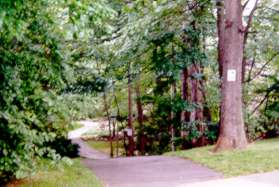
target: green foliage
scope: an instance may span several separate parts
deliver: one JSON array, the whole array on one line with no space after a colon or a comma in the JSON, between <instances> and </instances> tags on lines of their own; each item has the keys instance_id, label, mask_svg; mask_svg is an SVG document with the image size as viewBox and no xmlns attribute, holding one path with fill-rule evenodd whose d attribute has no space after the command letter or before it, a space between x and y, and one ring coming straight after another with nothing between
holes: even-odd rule
<instances>
[{"instance_id":1,"label":"green foliage","mask_svg":"<svg viewBox=\"0 0 279 187\"><path fill-rule=\"evenodd\" d=\"M80 94L66 93L68 94L63 94L59 96L57 102L59 105L60 110L64 110L67 115L70 119L72 121L76 121L86 119L92 119L98 117L102 117L102 111L100 110L101 104L98 97L94 94L88 94L84 93Z\"/></svg>"},{"instance_id":2,"label":"green foliage","mask_svg":"<svg viewBox=\"0 0 279 187\"><path fill-rule=\"evenodd\" d=\"M62 55L63 51L59 43L59 39L60 33L53 31L52 18L43 7L48 6L42 1L29 1L25 3L21 1L1 1L1 6L0 18L1 22L0 43L0 75L1 79L0 88L0 132L2 135L0 139L0 177L2 182L11 177L15 176L21 178L32 172L38 158L45 157L57 160L61 158L54 149L45 144L53 141L57 138L66 136L66 117L59 110L55 102L56 98L56 93L63 85L63 67L64 59Z\"/></svg>"},{"instance_id":3,"label":"green foliage","mask_svg":"<svg viewBox=\"0 0 279 187\"><path fill-rule=\"evenodd\" d=\"M114 90L116 98L118 99L122 115L127 115L127 84L126 86L127 77L130 76L134 82L139 82L142 92L142 96L141 100L148 120L144 122L143 129L139 128L137 130L142 130L147 139L147 144L146 148L149 153L161 153L170 149L170 125L173 124L177 130L176 134L178 137L181 129L180 114L182 110L192 111L200 107L194 103L182 101L180 93L173 98L171 97L171 88L172 84L177 83L177 92L180 92L180 76L182 69L189 67L194 64L205 67L207 58L200 44L203 36L207 32L207 20L212 19L210 11L211 2L207 1L198 1L192 10L185 1L169 2L171 1L158 1L155 3L149 3L145 1L132 2L128 5L124 5L119 2L117 8L119 12L119 23L115 26L119 28L115 34L116 37L113 42L104 46L112 46L111 50L114 57L109 62L107 74L115 76L113 78L120 82L117 89ZM204 80L204 73L196 74L191 78L199 80ZM176 115L172 121L170 117L171 111ZM133 113L136 111L134 107Z\"/></svg>"},{"instance_id":4,"label":"green foliage","mask_svg":"<svg viewBox=\"0 0 279 187\"><path fill-rule=\"evenodd\" d=\"M57 161L63 156L69 156L68 150L72 150L71 155L76 153L76 147L66 140L66 133L70 125L69 121L105 116L103 109L104 93L110 114L117 114L119 121L124 122L128 115L128 91L127 87L128 77L132 80L132 90L137 83L141 88L140 98L132 96L133 104L140 99L143 106L144 114L143 127L136 126L137 132L142 131L146 139L146 152L153 154L170 150L170 142L175 141L176 146L181 147L185 144L189 144L203 136L211 143L215 142L218 132L216 124L219 119L219 81L216 51L216 34L213 3L208 0L187 1L183 0L171 1L162 0L156 1L139 0L126 2L119 0L112 1L106 0L72 0L68 1L50 0L31 0L27 1L17 0L1 0L0 5L0 161L0 177L2 182L11 177L23 178L31 173L40 159L46 157ZM278 16L277 5L273 4L275 9L267 8L266 4L272 1L263 1L256 14L247 42L246 50L247 68L246 81L244 95L247 132L250 139L255 139L261 136L273 136L278 134L279 105L278 100ZM181 70L197 65L204 70L188 78L205 82L204 106L181 99ZM211 118L202 121L181 122L181 111L191 112L200 108L210 109ZM205 124L205 133L200 133L199 124ZM175 128L175 136L172 141L170 133L171 127ZM186 133L187 137L181 137L181 132ZM135 104L131 113L136 113ZM172 90L175 85L176 93Z\"/></svg>"},{"instance_id":5,"label":"green foliage","mask_svg":"<svg viewBox=\"0 0 279 187\"><path fill-rule=\"evenodd\" d=\"M249 33L245 53L248 64L247 63L246 83L244 89L244 101L246 105L246 110L245 110L248 135L252 140L262 137L276 136L278 133L278 97L279 99L278 90L278 73L279 69L278 65L279 60L278 45L278 30L279 26L278 21L278 3L271 1L264 1L260 2L261 8L258 8L253 19L251 29L251 33Z\"/></svg>"},{"instance_id":6,"label":"green foliage","mask_svg":"<svg viewBox=\"0 0 279 187\"><path fill-rule=\"evenodd\" d=\"M71 112L63 103L60 94L68 88L78 87L79 91L86 92L103 89L104 81L92 80L92 74L86 73L82 76L73 76L73 65L79 64L78 60L82 61L92 54L92 44L84 49L85 41L96 39L103 34L108 34L112 28L108 24L104 24L103 20L109 20L114 11L107 6L105 1L78 1L38 0L23 1L19 0L13 1L5 0L0 2L0 80L0 131L2 135L0 139L0 182L6 182L10 177L23 178L33 172L38 160L46 157L57 161L63 156L69 156L68 154L76 154L76 148L66 139L69 126L69 119ZM85 56L81 55L82 49Z\"/></svg>"},{"instance_id":7,"label":"green foliage","mask_svg":"<svg viewBox=\"0 0 279 187\"><path fill-rule=\"evenodd\" d=\"M49 147L54 150L58 154L62 157L66 157L75 158L79 156L78 154L79 152L79 146L77 144L73 144L71 140L67 139L67 137L60 137L58 138L57 138L53 141L45 143L44 145L45 147Z\"/></svg>"},{"instance_id":8,"label":"green foliage","mask_svg":"<svg viewBox=\"0 0 279 187\"><path fill-rule=\"evenodd\" d=\"M260 120L262 127L264 130L263 135L264 133L264 137L274 137L278 136L279 132L279 99L278 101L279 95L279 79L275 76L270 76L269 79L271 81L271 85L265 90L260 90L263 91L265 93L266 99L265 108L261 109L263 110L261 111L264 116L265 117L261 120Z\"/></svg>"}]
</instances>

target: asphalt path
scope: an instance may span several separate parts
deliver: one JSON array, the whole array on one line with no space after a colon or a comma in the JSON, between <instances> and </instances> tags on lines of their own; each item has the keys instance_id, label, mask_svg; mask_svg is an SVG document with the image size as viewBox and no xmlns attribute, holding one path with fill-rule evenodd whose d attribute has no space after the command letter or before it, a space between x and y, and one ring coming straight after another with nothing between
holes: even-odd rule
<instances>
[{"instance_id":1,"label":"asphalt path","mask_svg":"<svg viewBox=\"0 0 279 187\"><path fill-rule=\"evenodd\" d=\"M221 174L188 160L176 157L158 156L131 157L111 158L107 155L93 149L86 144L81 138L84 133L98 128L98 122L85 121L81 121L80 124L84 125L83 127L69 133L69 138L80 146L79 151L80 156L84 158L83 163L96 174L96 175L103 183L105 187L168 187L191 183L223 178Z\"/></svg>"},{"instance_id":2,"label":"asphalt path","mask_svg":"<svg viewBox=\"0 0 279 187\"><path fill-rule=\"evenodd\" d=\"M83 159L82 162L101 180L105 187L244 187L248 186L257 187L279 187L279 171L269 172L231 178L223 178L222 174L200 165L189 160L176 157L158 156L131 157L111 158L107 155L98 151L94 150L81 140L81 135L89 131L96 129L101 125L98 122L84 121L79 122L85 126L69 133L69 138L75 143L80 144L80 155Z\"/></svg>"}]
</instances>

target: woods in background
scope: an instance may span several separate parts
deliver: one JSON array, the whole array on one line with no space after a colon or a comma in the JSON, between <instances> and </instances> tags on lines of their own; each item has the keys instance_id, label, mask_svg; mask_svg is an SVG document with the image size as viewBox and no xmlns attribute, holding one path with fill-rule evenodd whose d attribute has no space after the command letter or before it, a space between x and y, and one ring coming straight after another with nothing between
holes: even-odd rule
<instances>
[{"instance_id":1,"label":"woods in background","mask_svg":"<svg viewBox=\"0 0 279 187\"><path fill-rule=\"evenodd\" d=\"M216 143L215 151L245 147L247 143L256 139L277 136L279 125L279 79L278 75L279 65L279 34L279 6L274 0L237 1L221 0L216 3L209 0L169 0L147 1L143 0L131 1L112 0L82 1L74 0L61 2L57 0L43 1L13 1L5 0L0 2L0 135L0 177L2 182L12 178L24 178L35 170L37 163L46 158L58 161L69 155L66 150L76 150L66 139L70 121L102 117L109 119L115 115L119 124L119 130L130 129L131 133L127 134L127 156L135 155L137 150L141 155L150 154L160 154L167 151L184 149Z\"/></svg>"}]
</instances>

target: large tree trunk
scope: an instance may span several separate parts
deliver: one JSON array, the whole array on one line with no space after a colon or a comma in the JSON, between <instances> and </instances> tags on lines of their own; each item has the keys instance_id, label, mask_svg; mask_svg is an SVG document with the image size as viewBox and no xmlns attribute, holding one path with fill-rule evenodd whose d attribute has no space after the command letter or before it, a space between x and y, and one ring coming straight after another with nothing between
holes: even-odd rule
<instances>
[{"instance_id":1,"label":"large tree trunk","mask_svg":"<svg viewBox=\"0 0 279 187\"><path fill-rule=\"evenodd\" d=\"M240 0L225 0L223 12L218 15L218 23L225 23L218 25L220 42L218 50L219 64L221 68L221 109L220 132L216 146L214 151L237 148L245 148L247 144L247 141L245 133L242 106L242 70L243 48L243 43L244 37L242 19L242 8Z\"/></svg>"},{"instance_id":2,"label":"large tree trunk","mask_svg":"<svg viewBox=\"0 0 279 187\"><path fill-rule=\"evenodd\" d=\"M186 100L190 100L189 87L190 86L189 81L189 73L187 68L185 68L182 70L181 77L182 83L181 87L181 91L182 99L186 101ZM183 110L181 113L181 124L184 125L185 125L185 122L188 122L190 119L190 112ZM182 129L181 130L181 137L185 137L186 136L186 132Z\"/></svg>"},{"instance_id":3,"label":"large tree trunk","mask_svg":"<svg viewBox=\"0 0 279 187\"><path fill-rule=\"evenodd\" d=\"M199 131L202 135L198 140L198 146L202 146L206 144L206 140L204 134L205 130L204 115L204 107L203 105L205 104L204 99L204 95L203 80L195 80L196 82L195 87L195 103L199 106L196 110L195 117L195 119L198 123L198 127ZM195 65L195 72L199 74L203 72L201 72L201 68L199 65Z\"/></svg>"},{"instance_id":4,"label":"large tree trunk","mask_svg":"<svg viewBox=\"0 0 279 187\"><path fill-rule=\"evenodd\" d=\"M189 69L189 73L188 74L190 77L190 95L188 101L192 102L190 103L194 103L196 104L197 88L198 88L197 81L194 77L194 76L196 72L194 65L193 63ZM190 117L189 122L193 123L196 119L196 109L190 112Z\"/></svg>"}]
</instances>

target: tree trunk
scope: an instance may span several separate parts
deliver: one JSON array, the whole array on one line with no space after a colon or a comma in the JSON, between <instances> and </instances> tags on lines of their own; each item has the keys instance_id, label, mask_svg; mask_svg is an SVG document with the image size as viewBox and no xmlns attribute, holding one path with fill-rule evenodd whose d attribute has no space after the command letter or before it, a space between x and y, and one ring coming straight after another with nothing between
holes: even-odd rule
<instances>
[{"instance_id":1,"label":"tree trunk","mask_svg":"<svg viewBox=\"0 0 279 187\"><path fill-rule=\"evenodd\" d=\"M108 103L107 103L106 90L104 90L103 98L104 102L104 111L105 111L108 122L109 130L109 134L110 150L110 157L113 158L113 149L112 136L111 123L109 111Z\"/></svg>"},{"instance_id":2,"label":"tree trunk","mask_svg":"<svg viewBox=\"0 0 279 187\"><path fill-rule=\"evenodd\" d=\"M197 90L197 81L194 77L195 71L196 71L194 65L193 63L189 69L189 73L188 74L190 77L190 95L188 101L192 102L190 103L194 103L196 102ZM190 118L189 122L193 123L196 119L196 109L194 109L194 110L190 112Z\"/></svg>"},{"instance_id":3,"label":"tree trunk","mask_svg":"<svg viewBox=\"0 0 279 187\"><path fill-rule=\"evenodd\" d=\"M202 146L206 144L204 133L205 132L204 119L204 107L203 105L205 104L204 99L204 95L203 80L194 80L196 81L195 94L195 103L199 106L196 110L195 116L195 120L198 122L198 126L199 132L203 135L199 138L198 142L198 146ZM195 65L195 72L200 74L201 72L202 74L200 65Z\"/></svg>"},{"instance_id":4,"label":"tree trunk","mask_svg":"<svg viewBox=\"0 0 279 187\"><path fill-rule=\"evenodd\" d=\"M130 65L129 63L128 72L128 127L132 132L132 133L130 136L128 133L128 156L133 156L134 154L134 133L132 121L132 96L131 79L130 69Z\"/></svg>"},{"instance_id":5,"label":"tree trunk","mask_svg":"<svg viewBox=\"0 0 279 187\"><path fill-rule=\"evenodd\" d=\"M175 140L175 129L174 124L175 112L174 114L173 110L171 110L171 123L172 121L171 128L171 150L174 151L176 150L175 145L174 138ZM171 96L172 100L176 97L177 91L176 86L176 82L174 82L172 83ZM173 102L172 103L173 105Z\"/></svg>"},{"instance_id":6,"label":"tree trunk","mask_svg":"<svg viewBox=\"0 0 279 187\"><path fill-rule=\"evenodd\" d=\"M221 111L220 128L220 132L216 146L214 151L219 151L228 149L241 148L245 148L247 144L247 141L245 133L243 116L242 109L242 70L243 48L243 43L244 37L242 19L242 8L240 0L225 0L223 14L219 14L218 19L218 23L225 23L225 24L218 24L219 38L224 39L218 41L220 42L218 50L219 64L221 68Z\"/></svg>"},{"instance_id":7,"label":"tree trunk","mask_svg":"<svg viewBox=\"0 0 279 187\"><path fill-rule=\"evenodd\" d=\"M224 16L225 18L224 5L224 0L220 0L216 2L217 10L217 22L218 40L218 55L219 71L220 80L222 77L222 75L224 58L225 40L224 42L225 32L225 21Z\"/></svg>"},{"instance_id":8,"label":"tree trunk","mask_svg":"<svg viewBox=\"0 0 279 187\"><path fill-rule=\"evenodd\" d=\"M139 150L142 156L143 154L144 156L145 148L145 144L143 130L143 117L144 119L142 105L141 100L140 87L140 83L139 80L136 84L136 90L135 88L137 100L138 122L139 124L139 135L138 133L139 139Z\"/></svg>"},{"instance_id":9,"label":"tree trunk","mask_svg":"<svg viewBox=\"0 0 279 187\"><path fill-rule=\"evenodd\" d=\"M189 91L189 85L190 87L188 77L189 76L188 73L189 73L187 68L185 68L182 70L181 77L182 83L181 90L182 98L185 102L186 101L190 99L189 96L190 98ZM186 124L184 123L190 120L190 112L183 110L181 113L181 124L184 125ZM182 128L181 130L181 137L185 137L186 135L184 130Z\"/></svg>"}]
</instances>

